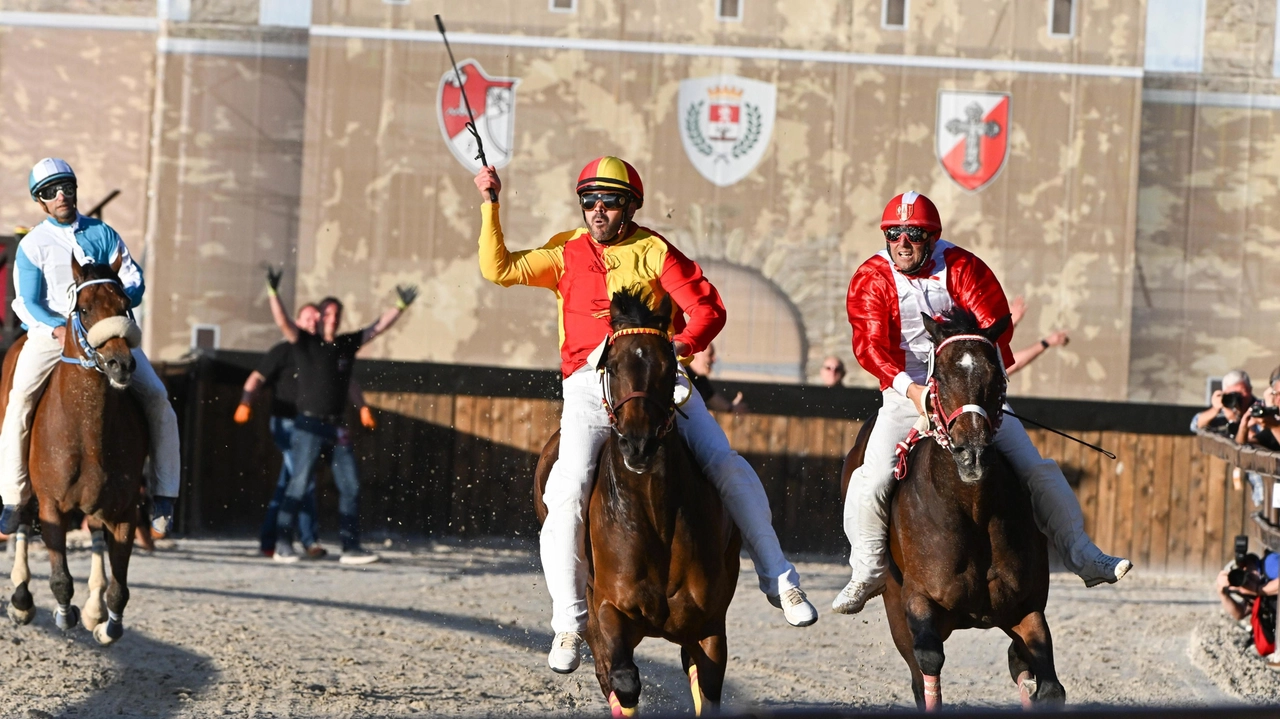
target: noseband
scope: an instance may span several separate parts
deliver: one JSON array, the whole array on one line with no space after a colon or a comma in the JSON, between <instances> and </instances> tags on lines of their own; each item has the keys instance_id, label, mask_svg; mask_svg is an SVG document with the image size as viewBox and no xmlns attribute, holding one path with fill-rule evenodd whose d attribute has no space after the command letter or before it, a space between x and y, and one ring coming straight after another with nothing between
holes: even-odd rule
<instances>
[{"instance_id":1,"label":"noseband","mask_svg":"<svg viewBox=\"0 0 1280 719\"><path fill-rule=\"evenodd\" d=\"M674 425L676 409L673 397L666 404L644 391L631 392L613 404L609 383L609 372L606 365L599 370L602 390L602 403L608 415L611 429L618 434L618 423L617 414L627 402L637 399L648 401L667 413L667 418L663 426L659 428L656 436L660 440L669 433ZM612 345L616 338L629 335L656 335L668 340L669 336L667 332L652 328L639 327L618 330L611 333L607 344Z\"/></svg>"},{"instance_id":2,"label":"noseband","mask_svg":"<svg viewBox=\"0 0 1280 719\"><path fill-rule=\"evenodd\" d=\"M972 341L983 343L995 349L999 358L999 349L992 341L983 335L973 334L962 334L947 338L936 347L930 357L929 377L926 393L926 402L930 407L929 419L933 426L931 435L938 444L947 449L952 447L950 428L962 414L973 413L980 415L994 433L999 429L1003 416L1003 408L1006 390L1002 390L994 420L982 406L974 404L964 404L949 413L942 405L935 372L936 358L943 348L955 342ZM1003 374L1003 361L1001 367Z\"/></svg>"},{"instance_id":3,"label":"noseband","mask_svg":"<svg viewBox=\"0 0 1280 719\"><path fill-rule=\"evenodd\" d=\"M104 278L90 280L74 286L69 292L72 298L72 309L69 322L73 336L82 356L78 358L60 354L60 361L87 369L94 369L100 372L104 372L100 362L101 357L97 349L111 339L122 337L131 348L138 347L140 335L131 309L126 317L114 317L104 318L87 331L83 324L76 303L80 292L90 286L102 284L114 284L123 291L123 285L116 279Z\"/></svg>"}]
</instances>

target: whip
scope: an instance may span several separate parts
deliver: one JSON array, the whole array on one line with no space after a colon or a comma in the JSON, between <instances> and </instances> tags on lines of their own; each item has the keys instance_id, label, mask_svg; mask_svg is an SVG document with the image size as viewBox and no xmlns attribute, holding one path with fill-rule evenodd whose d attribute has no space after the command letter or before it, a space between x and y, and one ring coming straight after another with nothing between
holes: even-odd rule
<instances>
[{"instance_id":1,"label":"whip","mask_svg":"<svg viewBox=\"0 0 1280 719\"><path fill-rule=\"evenodd\" d=\"M434 17L438 29L441 35L452 65L465 108L467 112L469 120L465 126L467 130L474 138L476 142L478 153L476 157L484 167L488 167L480 135L474 121L474 116L469 103L461 75L447 38L446 32L440 15L436 13ZM496 190L489 188L488 193L491 202L497 203Z\"/></svg>"},{"instance_id":2,"label":"whip","mask_svg":"<svg viewBox=\"0 0 1280 719\"><path fill-rule=\"evenodd\" d=\"M1036 421L1014 413L1006 409L1003 414L1011 416L1023 422L1031 424L1054 433L1078 443L1096 451L1113 460L1117 459L1116 455L1098 446L1091 444L1066 433L1058 430Z\"/></svg>"}]
</instances>

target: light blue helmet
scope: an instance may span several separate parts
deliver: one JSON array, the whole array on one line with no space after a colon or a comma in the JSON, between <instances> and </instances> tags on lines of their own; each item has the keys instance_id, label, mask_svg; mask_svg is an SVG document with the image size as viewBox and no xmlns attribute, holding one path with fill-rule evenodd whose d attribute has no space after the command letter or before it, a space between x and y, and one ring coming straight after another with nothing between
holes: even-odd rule
<instances>
[{"instance_id":1,"label":"light blue helmet","mask_svg":"<svg viewBox=\"0 0 1280 719\"><path fill-rule=\"evenodd\" d=\"M63 180L76 180L75 173L65 160L49 157L41 160L34 165L29 175L29 191L32 198L36 199L36 193L44 186Z\"/></svg>"}]
</instances>

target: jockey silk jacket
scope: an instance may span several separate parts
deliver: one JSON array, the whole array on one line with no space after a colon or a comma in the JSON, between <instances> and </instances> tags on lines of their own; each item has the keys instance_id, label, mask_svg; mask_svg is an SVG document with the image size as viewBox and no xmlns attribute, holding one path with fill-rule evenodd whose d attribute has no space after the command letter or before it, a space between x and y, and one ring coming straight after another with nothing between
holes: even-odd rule
<instances>
[{"instance_id":1,"label":"jockey silk jacket","mask_svg":"<svg viewBox=\"0 0 1280 719\"><path fill-rule=\"evenodd\" d=\"M986 327L1010 312L1006 297L996 276L982 260L972 253L943 240L938 240L930 258L918 272L908 277L896 269L887 252L883 250L865 261L854 274L847 294L847 313L853 332L853 351L860 365L878 379L882 391L891 387L904 396L910 383L924 384L928 380L926 367L934 346L924 328L921 313L936 319L954 306L973 312L981 326ZM1006 368L1014 363L1010 343L1013 331L1012 324L997 341Z\"/></svg>"},{"instance_id":2,"label":"jockey silk jacket","mask_svg":"<svg viewBox=\"0 0 1280 719\"><path fill-rule=\"evenodd\" d=\"M725 325L726 313L721 298L697 265L654 231L633 224L628 237L607 247L593 241L585 227L557 234L540 248L509 253L505 245L498 215L499 204L483 203L479 258L483 277L504 287L519 284L548 288L557 295L562 376L566 378L585 364L589 355L610 332L610 299L615 292L625 288L638 288L652 309L668 294L674 302L672 319L673 339L691 346L691 353L703 350Z\"/></svg>"}]
</instances>

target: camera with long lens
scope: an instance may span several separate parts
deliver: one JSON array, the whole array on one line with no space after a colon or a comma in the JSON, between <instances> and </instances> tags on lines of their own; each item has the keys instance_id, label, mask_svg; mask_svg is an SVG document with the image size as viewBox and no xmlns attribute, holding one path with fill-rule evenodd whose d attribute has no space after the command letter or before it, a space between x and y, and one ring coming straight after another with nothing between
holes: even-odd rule
<instances>
[{"instance_id":1,"label":"camera with long lens","mask_svg":"<svg viewBox=\"0 0 1280 719\"><path fill-rule=\"evenodd\" d=\"M1280 419L1280 407L1271 407L1256 405L1250 408L1250 415L1253 417L1269 417L1273 419Z\"/></svg>"},{"instance_id":2,"label":"camera with long lens","mask_svg":"<svg viewBox=\"0 0 1280 719\"><path fill-rule=\"evenodd\" d=\"M1239 392L1233 392L1229 393L1224 393L1221 398L1223 407L1234 411L1238 411L1244 406L1245 402L1244 395Z\"/></svg>"},{"instance_id":3,"label":"camera with long lens","mask_svg":"<svg viewBox=\"0 0 1280 719\"><path fill-rule=\"evenodd\" d=\"M1249 539L1247 535L1237 535L1235 539L1233 568L1228 572L1228 584L1232 587L1242 587L1250 571L1256 572L1260 562L1259 557L1249 551Z\"/></svg>"}]
</instances>

